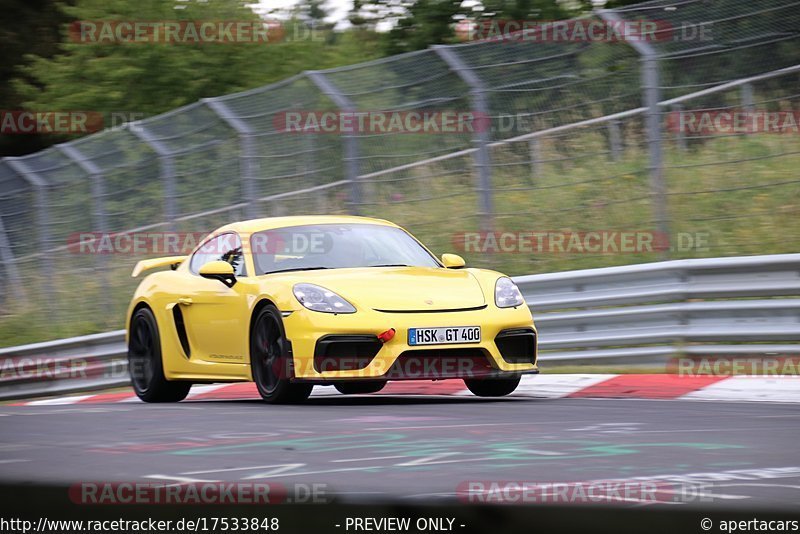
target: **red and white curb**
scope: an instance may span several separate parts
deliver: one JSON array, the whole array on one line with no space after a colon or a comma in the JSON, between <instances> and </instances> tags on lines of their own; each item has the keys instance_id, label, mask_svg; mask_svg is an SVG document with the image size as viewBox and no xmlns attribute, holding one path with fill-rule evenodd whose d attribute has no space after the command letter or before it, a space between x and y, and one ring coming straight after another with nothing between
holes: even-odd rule
<instances>
[{"instance_id":1,"label":"red and white curb","mask_svg":"<svg viewBox=\"0 0 800 534\"><path fill-rule=\"evenodd\" d=\"M622 398L736 401L800 402L800 376L686 376L662 374L543 374L523 376L520 385L512 397L547 398ZM379 395L471 395L461 380L446 380L437 382L427 381L390 382ZM192 401L255 400L260 398L253 383L195 385L186 400ZM15 405L66 405L71 404L140 402L132 392L68 396L20 402ZM331 386L316 386L312 396L327 396L340 394Z\"/></svg>"}]
</instances>

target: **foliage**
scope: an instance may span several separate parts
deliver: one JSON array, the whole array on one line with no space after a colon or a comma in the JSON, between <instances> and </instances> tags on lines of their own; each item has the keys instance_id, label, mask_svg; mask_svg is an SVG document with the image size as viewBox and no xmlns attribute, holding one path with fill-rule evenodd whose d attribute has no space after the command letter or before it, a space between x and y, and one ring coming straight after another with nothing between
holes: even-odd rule
<instances>
[{"instance_id":1,"label":"foliage","mask_svg":"<svg viewBox=\"0 0 800 534\"><path fill-rule=\"evenodd\" d=\"M60 36L59 27L67 21L66 15L56 7L56 0L6 0L0 10L0 77L0 110L17 110L22 108L23 97L8 80L21 75L20 68L26 64L26 53L47 58L52 57L58 50ZM0 140L0 155L19 155L39 150L48 144L48 140L42 136L24 135L1 135Z\"/></svg>"},{"instance_id":2,"label":"foliage","mask_svg":"<svg viewBox=\"0 0 800 534\"><path fill-rule=\"evenodd\" d=\"M308 28L307 22L298 18L286 22L283 41L272 43L203 44L78 42L71 40L68 22L61 24L61 42L55 55L39 54L36 47L28 48L35 53L25 56L25 63L17 66L18 77L13 81L13 88L25 108L32 111L75 110L101 112L107 119L113 113L138 118L158 114L209 97L245 90L280 80L309 69L321 69L374 58L378 52L368 44L378 38L362 29L339 33L323 27ZM173 4L159 0L77 0L75 5L62 5L63 14L60 20L79 21L259 21L258 16L242 2L231 0L208 2L192 1L182 5L186 9L176 10ZM5 93L0 101L0 109L19 109ZM312 18L320 16L318 5L309 14ZM52 144L64 139L46 139Z\"/></svg>"}]
</instances>

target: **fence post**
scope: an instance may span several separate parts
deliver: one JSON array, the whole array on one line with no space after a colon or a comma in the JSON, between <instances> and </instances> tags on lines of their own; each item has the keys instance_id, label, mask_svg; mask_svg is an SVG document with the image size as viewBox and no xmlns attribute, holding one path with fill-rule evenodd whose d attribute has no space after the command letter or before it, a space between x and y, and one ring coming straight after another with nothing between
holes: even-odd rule
<instances>
[{"instance_id":1,"label":"fence post","mask_svg":"<svg viewBox=\"0 0 800 534\"><path fill-rule=\"evenodd\" d=\"M356 134L342 135L346 178L351 182L351 212L355 215L361 215L361 205L363 201L363 189L360 176L360 168L358 150L358 142ZM305 74L320 91L331 99L340 111L347 113L356 113L356 108L353 102L320 71L306 71Z\"/></svg>"},{"instance_id":2,"label":"fence post","mask_svg":"<svg viewBox=\"0 0 800 534\"><path fill-rule=\"evenodd\" d=\"M687 145L686 138L682 126L683 123L682 116L684 108L682 104L674 104L671 106L671 110L676 119L672 121L674 125L677 120L677 125L675 128L675 136L679 150L682 152L686 151Z\"/></svg>"},{"instance_id":3,"label":"fence post","mask_svg":"<svg viewBox=\"0 0 800 534\"><path fill-rule=\"evenodd\" d=\"M746 83L741 86L740 92L742 107L746 112L751 113L754 111L754 100L753 87L751 83Z\"/></svg>"},{"instance_id":4,"label":"fence post","mask_svg":"<svg viewBox=\"0 0 800 534\"><path fill-rule=\"evenodd\" d=\"M751 83L746 83L741 86L740 90L740 94L742 107L746 112L752 116L754 109L754 102L753 87ZM745 129L745 136L748 132Z\"/></svg>"},{"instance_id":5,"label":"fence post","mask_svg":"<svg viewBox=\"0 0 800 534\"><path fill-rule=\"evenodd\" d=\"M76 148L68 144L60 144L55 146L70 159L77 164L80 169L88 175L91 182L91 190L93 206L92 224L96 227L94 231L103 235L109 231L104 203L105 193L105 179L103 171ZM112 306L109 292L110 288L108 276L108 260L105 254L97 253L95 259L97 265L98 277L101 284L105 310L111 310Z\"/></svg>"},{"instance_id":6,"label":"fence post","mask_svg":"<svg viewBox=\"0 0 800 534\"><path fill-rule=\"evenodd\" d=\"M166 145L152 135L141 122L137 121L125 125L133 135L137 137L150 147L158 155L160 166L160 173L163 184L164 192L164 215L168 228L172 231L176 230L175 220L177 217L175 173L173 154Z\"/></svg>"},{"instance_id":7,"label":"fence post","mask_svg":"<svg viewBox=\"0 0 800 534\"><path fill-rule=\"evenodd\" d=\"M317 161L314 157L318 150L318 146L314 135L305 135L304 142L302 164L303 164L302 171L305 176L313 176L307 185L312 186L317 183L313 178L317 173ZM324 214L328 212L327 201L327 191L321 188L314 196L315 209L317 214Z\"/></svg>"},{"instance_id":8,"label":"fence post","mask_svg":"<svg viewBox=\"0 0 800 534\"><path fill-rule=\"evenodd\" d=\"M470 93L475 112L481 115L481 120L487 123L482 127L476 128L473 141L476 145L475 160L474 164L478 172L477 190L480 198L479 212L478 213L482 231L491 232L494 227L494 214L492 194L491 161L488 145L490 141L491 125L489 107L486 101L486 89L484 83L474 72L450 47L435 44L432 48L456 75L470 87Z\"/></svg>"},{"instance_id":9,"label":"fence post","mask_svg":"<svg viewBox=\"0 0 800 534\"><path fill-rule=\"evenodd\" d=\"M22 283L17 266L14 262L13 252L3 224L2 216L0 216L0 262L4 264L7 280L8 294L11 294L20 304L24 299L24 293Z\"/></svg>"},{"instance_id":10,"label":"fence post","mask_svg":"<svg viewBox=\"0 0 800 534\"><path fill-rule=\"evenodd\" d=\"M648 109L645 113L649 161L648 170L653 208L653 214L657 231L663 236L670 236L666 194L666 187L664 182L660 107L659 103L661 98L660 91L659 61L656 49L645 39L639 39L635 38L627 40L641 57L642 61L641 82L644 93L643 98L643 105ZM624 23L617 13L612 10L596 10L600 18L616 27ZM667 247L661 254L662 257L669 257L669 251Z\"/></svg>"},{"instance_id":11,"label":"fence post","mask_svg":"<svg viewBox=\"0 0 800 534\"><path fill-rule=\"evenodd\" d=\"M531 174L530 183L534 186L541 173L541 151L540 142L538 137L535 137L528 140L528 145L531 168Z\"/></svg>"},{"instance_id":12,"label":"fence post","mask_svg":"<svg viewBox=\"0 0 800 534\"><path fill-rule=\"evenodd\" d=\"M247 219L252 219L258 217L258 209L256 203L257 192L256 182L259 171L259 165L254 136L255 132L246 122L239 118L234 116L232 110L218 98L207 98L202 100L218 117L236 131L240 141L240 164L242 201L245 206L244 212Z\"/></svg>"},{"instance_id":13,"label":"fence post","mask_svg":"<svg viewBox=\"0 0 800 534\"><path fill-rule=\"evenodd\" d=\"M48 182L42 177L27 166L19 157L8 157L4 159L12 169L26 180L35 190L36 225L38 226L39 250L41 257L43 280L42 284L44 301L53 298L54 294L53 280L54 272L53 258L50 252L51 245L50 238L49 199ZM57 306L54 313L58 314Z\"/></svg>"},{"instance_id":14,"label":"fence post","mask_svg":"<svg viewBox=\"0 0 800 534\"><path fill-rule=\"evenodd\" d=\"M613 161L616 162L621 159L622 147L620 129L620 120L612 120L607 123L611 156Z\"/></svg>"},{"instance_id":15,"label":"fence post","mask_svg":"<svg viewBox=\"0 0 800 534\"><path fill-rule=\"evenodd\" d=\"M10 237L4 226L1 214L0 217L0 262L4 266L6 287L5 295L10 295L16 300L18 306L23 304L25 296L25 291L15 259ZM27 194L31 185L4 161L0 163L1 176L5 175L0 181L0 199L2 199L2 209L9 203L14 203L13 194L19 191L21 185ZM26 232L27 228L22 230Z\"/></svg>"}]
</instances>

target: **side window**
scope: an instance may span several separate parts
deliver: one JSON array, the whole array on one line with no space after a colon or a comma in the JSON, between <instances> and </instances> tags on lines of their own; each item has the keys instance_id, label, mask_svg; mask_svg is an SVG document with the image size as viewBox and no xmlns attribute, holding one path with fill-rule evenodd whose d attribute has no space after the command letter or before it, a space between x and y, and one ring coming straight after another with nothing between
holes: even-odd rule
<instances>
[{"instance_id":1,"label":"side window","mask_svg":"<svg viewBox=\"0 0 800 534\"><path fill-rule=\"evenodd\" d=\"M190 262L190 271L195 274L198 274L200 268L208 262L221 260L230 263L234 268L234 272L237 277L246 276L246 271L242 248L241 240L237 234L233 233L228 233L220 235L205 242L194 254Z\"/></svg>"}]
</instances>

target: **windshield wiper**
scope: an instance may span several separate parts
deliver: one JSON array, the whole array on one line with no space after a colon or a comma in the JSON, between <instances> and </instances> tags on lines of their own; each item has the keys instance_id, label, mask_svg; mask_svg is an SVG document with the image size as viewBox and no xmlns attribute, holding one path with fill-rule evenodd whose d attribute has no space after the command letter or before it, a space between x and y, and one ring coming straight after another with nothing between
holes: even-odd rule
<instances>
[{"instance_id":1,"label":"windshield wiper","mask_svg":"<svg viewBox=\"0 0 800 534\"><path fill-rule=\"evenodd\" d=\"M330 267L318 266L313 267L299 267L283 269L266 272L263 274L269 274L286 272L299 271L317 270L330 269Z\"/></svg>"},{"instance_id":2,"label":"windshield wiper","mask_svg":"<svg viewBox=\"0 0 800 534\"><path fill-rule=\"evenodd\" d=\"M404 264L378 264L374 265L369 265L369 267L410 267L410 265Z\"/></svg>"}]
</instances>

